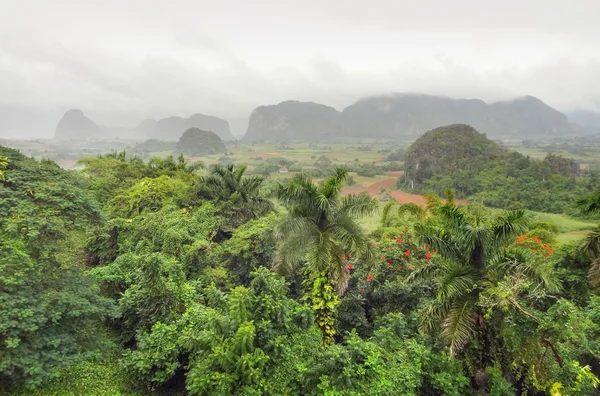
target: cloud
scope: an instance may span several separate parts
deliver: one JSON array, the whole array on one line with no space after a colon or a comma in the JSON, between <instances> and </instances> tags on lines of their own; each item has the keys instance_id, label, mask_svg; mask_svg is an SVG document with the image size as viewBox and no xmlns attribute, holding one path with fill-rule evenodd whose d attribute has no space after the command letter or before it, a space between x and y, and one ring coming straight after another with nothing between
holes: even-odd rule
<instances>
[{"instance_id":1,"label":"cloud","mask_svg":"<svg viewBox=\"0 0 600 396\"><path fill-rule=\"evenodd\" d=\"M243 119L258 105L276 103L286 99L311 100L341 109L360 97L391 92L419 92L457 97L477 97L489 101L531 94L564 111L577 107L600 110L600 26L594 19L600 12L600 2L581 0L566 7L562 1L546 0L483 2L473 0L408 2L404 0L342 1L290 1L258 0L254 2L231 1L145 1L89 0L85 2L30 0L10 4L11 13L0 14L0 103L63 111L78 106L100 123L134 125L143 118L200 112L228 118Z\"/></svg>"}]
</instances>

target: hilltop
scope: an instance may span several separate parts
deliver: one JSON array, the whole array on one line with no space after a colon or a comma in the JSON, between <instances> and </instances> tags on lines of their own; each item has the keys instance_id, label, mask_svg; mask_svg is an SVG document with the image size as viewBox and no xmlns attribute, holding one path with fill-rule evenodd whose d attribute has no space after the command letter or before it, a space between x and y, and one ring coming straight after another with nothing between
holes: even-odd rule
<instances>
[{"instance_id":1,"label":"hilltop","mask_svg":"<svg viewBox=\"0 0 600 396\"><path fill-rule=\"evenodd\" d=\"M270 140L311 139L340 136L345 137L388 138L413 139L436 127L452 124L468 124L492 137L506 137L519 138L535 136L556 136L579 133L580 129L570 123L568 117L535 97L529 96L508 101L496 102L488 104L478 99L454 99L445 97L419 94L393 94L362 99L344 109L340 112L331 107L311 102L288 101L272 106L261 106L253 111L244 140Z\"/></svg>"},{"instance_id":2,"label":"hilltop","mask_svg":"<svg viewBox=\"0 0 600 396\"><path fill-rule=\"evenodd\" d=\"M200 156L226 152L226 148L220 137L215 132L202 130L198 128L190 128L185 131L175 146L174 153L192 156Z\"/></svg>"}]
</instances>

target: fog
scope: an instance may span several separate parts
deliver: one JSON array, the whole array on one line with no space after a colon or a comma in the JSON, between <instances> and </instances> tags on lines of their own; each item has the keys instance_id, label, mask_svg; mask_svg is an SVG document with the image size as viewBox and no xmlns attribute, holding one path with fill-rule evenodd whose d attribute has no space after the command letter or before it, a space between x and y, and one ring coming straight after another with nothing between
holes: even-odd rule
<instances>
[{"instance_id":1,"label":"fog","mask_svg":"<svg viewBox=\"0 0 600 396\"><path fill-rule=\"evenodd\" d=\"M502 1L459 0L455 1L353 0L247 1L61 0L12 1L0 0L0 107L33 109L54 118L70 108L80 108L98 124L134 126L143 119L200 113L218 116L230 120L235 134L243 134L247 117L256 106L292 99L313 101L341 108L364 96L394 92L418 92L455 97L479 98L490 101L525 95L533 95L562 111L580 108L600 111L600 1L592 0L558 1L554 0Z\"/></svg>"}]
</instances>

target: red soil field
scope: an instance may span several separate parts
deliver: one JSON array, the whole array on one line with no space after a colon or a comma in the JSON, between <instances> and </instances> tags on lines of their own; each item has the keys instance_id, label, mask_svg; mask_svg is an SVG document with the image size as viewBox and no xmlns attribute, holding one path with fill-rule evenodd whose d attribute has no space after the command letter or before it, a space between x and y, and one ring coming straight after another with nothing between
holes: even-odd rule
<instances>
[{"instance_id":1,"label":"red soil field","mask_svg":"<svg viewBox=\"0 0 600 396\"><path fill-rule=\"evenodd\" d=\"M396 178L391 178L375 183L374 183L367 187L346 187L342 189L342 194L346 195L349 194L357 194L366 191L373 197L378 196L380 187L387 189L393 187L396 182ZM399 203L415 203L423 206L427 205L425 199L420 195L412 194L396 190L389 192L389 195L398 200ZM392 173L396 174L403 171L396 172L389 172L388 175Z\"/></svg>"},{"instance_id":2,"label":"red soil field","mask_svg":"<svg viewBox=\"0 0 600 396\"><path fill-rule=\"evenodd\" d=\"M388 179L372 184L367 187L346 187L342 189L342 195L353 194L358 194L367 191L371 197L379 196L379 188L382 187L386 189L393 187L397 180L395 179ZM426 200L422 195L412 194L398 190L394 190L387 193L392 197L396 199L400 204L410 203L414 203L422 206L426 206ZM466 205L468 201L461 200L457 200L458 203ZM402 171L387 173L397 173Z\"/></svg>"}]
</instances>

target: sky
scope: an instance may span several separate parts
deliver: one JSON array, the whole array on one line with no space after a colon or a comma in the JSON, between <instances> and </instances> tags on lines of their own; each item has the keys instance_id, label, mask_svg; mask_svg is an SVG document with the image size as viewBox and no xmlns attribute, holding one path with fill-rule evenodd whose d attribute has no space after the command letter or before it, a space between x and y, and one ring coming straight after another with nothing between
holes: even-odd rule
<instances>
[{"instance_id":1,"label":"sky","mask_svg":"<svg viewBox=\"0 0 600 396\"><path fill-rule=\"evenodd\" d=\"M249 114L255 107L291 99L327 104L341 110L361 97L396 92L412 92L496 101L532 94L563 112L577 108L600 111L600 0L501 0L369 0L255 0L251 1L213 0L0 0L0 106L20 106L60 114L71 108L79 108L100 125L136 126L142 119L199 113L228 118L238 135L245 128Z\"/></svg>"}]
</instances>

